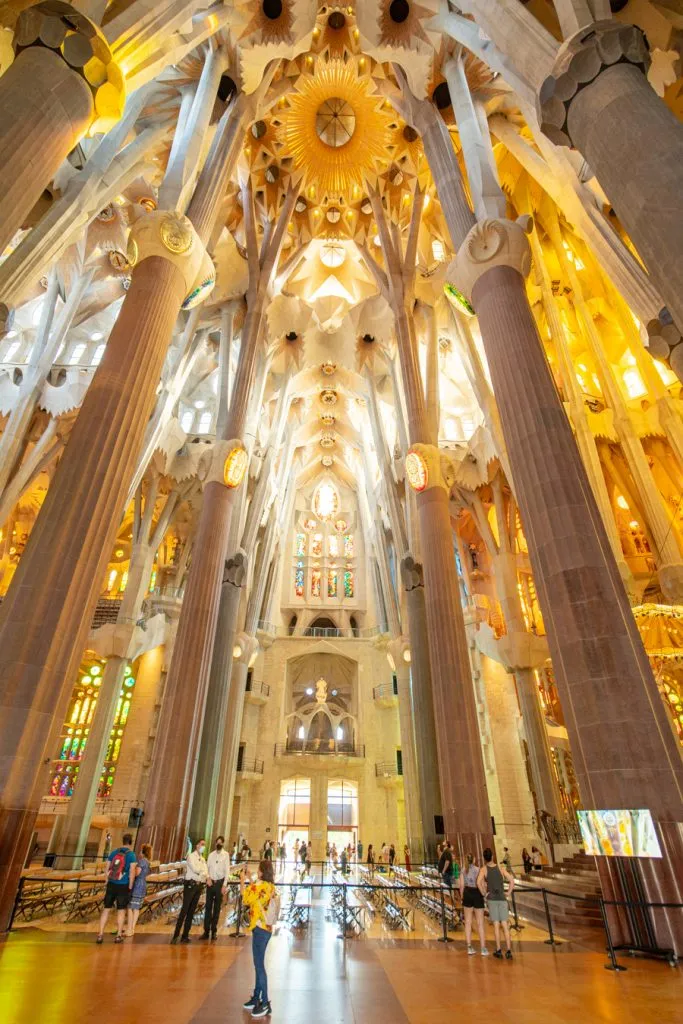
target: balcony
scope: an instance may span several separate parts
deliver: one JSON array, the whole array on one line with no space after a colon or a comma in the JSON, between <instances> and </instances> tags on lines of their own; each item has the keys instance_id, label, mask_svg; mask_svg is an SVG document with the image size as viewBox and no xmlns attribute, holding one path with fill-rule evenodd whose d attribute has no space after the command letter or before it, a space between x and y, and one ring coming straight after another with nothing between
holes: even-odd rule
<instances>
[{"instance_id":1,"label":"balcony","mask_svg":"<svg viewBox=\"0 0 683 1024\"><path fill-rule=\"evenodd\" d=\"M257 625L258 630L271 638L290 637L301 639L317 638L322 639L372 639L389 631L385 623L366 628L348 628L326 627L291 627L279 626L264 620L260 620Z\"/></svg>"},{"instance_id":2,"label":"balcony","mask_svg":"<svg viewBox=\"0 0 683 1024\"><path fill-rule=\"evenodd\" d=\"M394 788L402 783L402 770L399 770L396 761L383 761L375 764L375 772L378 785L388 788Z\"/></svg>"},{"instance_id":3,"label":"balcony","mask_svg":"<svg viewBox=\"0 0 683 1024\"><path fill-rule=\"evenodd\" d=\"M378 685L373 688L373 698L377 706L384 708L390 708L397 707L398 703L398 695L393 683L383 683Z\"/></svg>"},{"instance_id":4,"label":"balcony","mask_svg":"<svg viewBox=\"0 0 683 1024\"><path fill-rule=\"evenodd\" d=\"M264 773L264 763L263 759L242 757L238 759L237 770L237 774L242 780L251 781L261 781Z\"/></svg>"},{"instance_id":5,"label":"balcony","mask_svg":"<svg viewBox=\"0 0 683 1024\"><path fill-rule=\"evenodd\" d=\"M285 758L296 757L305 758L309 757L316 758L324 756L346 762L350 759L365 759L365 746L342 741L326 740L291 740L286 743L275 745L274 752L276 758Z\"/></svg>"},{"instance_id":6,"label":"balcony","mask_svg":"<svg viewBox=\"0 0 683 1024\"><path fill-rule=\"evenodd\" d=\"M270 695L270 686L262 682L253 680L248 677L245 694L247 701L252 704L259 706L263 706L267 701Z\"/></svg>"}]
</instances>

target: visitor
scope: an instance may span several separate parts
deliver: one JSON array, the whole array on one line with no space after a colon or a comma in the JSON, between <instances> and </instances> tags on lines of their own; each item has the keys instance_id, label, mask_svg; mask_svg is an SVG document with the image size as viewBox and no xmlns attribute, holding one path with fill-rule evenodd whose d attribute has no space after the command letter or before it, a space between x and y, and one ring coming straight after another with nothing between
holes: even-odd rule
<instances>
[{"instance_id":1,"label":"visitor","mask_svg":"<svg viewBox=\"0 0 683 1024\"><path fill-rule=\"evenodd\" d=\"M341 858L340 859L341 867L341 871L343 875L347 874L348 857L347 848L342 848Z\"/></svg>"},{"instance_id":2,"label":"visitor","mask_svg":"<svg viewBox=\"0 0 683 1024\"><path fill-rule=\"evenodd\" d=\"M280 845L279 854L280 866L283 873L285 871L286 863L286 846L283 841Z\"/></svg>"},{"instance_id":3,"label":"visitor","mask_svg":"<svg viewBox=\"0 0 683 1024\"><path fill-rule=\"evenodd\" d=\"M273 849L271 840L266 840L264 847L263 855L262 859L273 860Z\"/></svg>"},{"instance_id":4,"label":"visitor","mask_svg":"<svg viewBox=\"0 0 683 1024\"><path fill-rule=\"evenodd\" d=\"M137 861L135 868L135 878L129 904L127 910L128 921L127 934L129 938L133 938L136 926L146 893L147 878L151 869L152 847L148 844L143 844L141 848L141 854Z\"/></svg>"},{"instance_id":5,"label":"visitor","mask_svg":"<svg viewBox=\"0 0 683 1024\"><path fill-rule=\"evenodd\" d=\"M240 873L240 893L243 904L249 908L249 928L252 934L252 950L255 972L255 982L253 994L243 1005L245 1010L251 1010L252 1017L261 1018L272 1014L272 1009L268 995L265 961L266 950L272 935L273 928L279 916L279 899L274 884L272 860L263 860L258 867L258 880L245 885L245 869Z\"/></svg>"},{"instance_id":6,"label":"visitor","mask_svg":"<svg viewBox=\"0 0 683 1024\"><path fill-rule=\"evenodd\" d=\"M396 857L396 853L394 844L392 843L389 848L388 856L390 868L390 874L393 869Z\"/></svg>"},{"instance_id":7,"label":"visitor","mask_svg":"<svg viewBox=\"0 0 683 1024\"><path fill-rule=\"evenodd\" d=\"M326 858L329 862L330 859L331 851L331 846L329 842L329 840L326 844Z\"/></svg>"},{"instance_id":8,"label":"visitor","mask_svg":"<svg viewBox=\"0 0 683 1024\"><path fill-rule=\"evenodd\" d=\"M485 907L484 897L478 886L479 867L474 861L472 855L467 855L467 866L460 876L460 890L464 915L465 935L468 955L474 955L475 951L471 943L473 914L475 916L480 945L481 956L488 956L488 951L486 947L484 911Z\"/></svg>"},{"instance_id":9,"label":"visitor","mask_svg":"<svg viewBox=\"0 0 683 1024\"><path fill-rule=\"evenodd\" d=\"M479 870L477 884L481 893L487 897L487 902L489 917L493 924L496 948L493 955L500 960L504 957L500 947L500 929L502 924L506 945L505 959L512 960L508 905L503 882L508 881L508 892L512 893L515 885L514 876L509 873L505 867L496 864L492 850L488 847L484 852L484 866Z\"/></svg>"},{"instance_id":10,"label":"visitor","mask_svg":"<svg viewBox=\"0 0 683 1024\"><path fill-rule=\"evenodd\" d=\"M307 847L306 842L302 840L299 849L299 857L302 866L302 870L304 870L306 861L307 851Z\"/></svg>"},{"instance_id":11,"label":"visitor","mask_svg":"<svg viewBox=\"0 0 683 1024\"><path fill-rule=\"evenodd\" d=\"M358 841L357 846L357 853L358 863L362 862L363 850L364 849L362 841Z\"/></svg>"},{"instance_id":12,"label":"visitor","mask_svg":"<svg viewBox=\"0 0 683 1024\"><path fill-rule=\"evenodd\" d=\"M407 844L404 847L404 856L405 868L408 873L412 872L411 871L411 857L410 850Z\"/></svg>"},{"instance_id":13,"label":"visitor","mask_svg":"<svg viewBox=\"0 0 683 1024\"><path fill-rule=\"evenodd\" d=\"M527 874L531 873L532 869L533 863L531 856L526 848L523 848L521 855L523 863L524 871Z\"/></svg>"},{"instance_id":14,"label":"visitor","mask_svg":"<svg viewBox=\"0 0 683 1024\"><path fill-rule=\"evenodd\" d=\"M196 848L190 851L186 858L185 876L183 882L183 897L181 909L177 920L171 944L176 944L179 940L183 945L191 942L189 934L199 901L202 889L208 878L208 867L203 855L207 843L203 839L197 842Z\"/></svg>"},{"instance_id":15,"label":"visitor","mask_svg":"<svg viewBox=\"0 0 683 1024\"><path fill-rule=\"evenodd\" d=\"M312 869L312 844L310 841L307 843L306 850L305 863L306 871L310 876Z\"/></svg>"},{"instance_id":16,"label":"visitor","mask_svg":"<svg viewBox=\"0 0 683 1024\"><path fill-rule=\"evenodd\" d=\"M441 877L444 884L451 890L453 883L453 854L450 842L446 842L443 847L441 855L438 864L438 872Z\"/></svg>"},{"instance_id":17,"label":"visitor","mask_svg":"<svg viewBox=\"0 0 683 1024\"><path fill-rule=\"evenodd\" d=\"M531 855L532 863L534 871L542 871L542 856L540 850L536 846L532 846Z\"/></svg>"},{"instance_id":18,"label":"visitor","mask_svg":"<svg viewBox=\"0 0 683 1024\"><path fill-rule=\"evenodd\" d=\"M112 843L112 836L110 831L107 831L105 835L105 840L103 852L103 859L108 860L111 851Z\"/></svg>"},{"instance_id":19,"label":"visitor","mask_svg":"<svg viewBox=\"0 0 683 1024\"><path fill-rule=\"evenodd\" d=\"M205 940L211 939L216 940L219 920L223 897L226 893L226 878L230 868L230 861L227 853L224 848L224 836L217 836L214 850L207 857L207 870L208 874L204 914L204 930L200 939Z\"/></svg>"},{"instance_id":20,"label":"visitor","mask_svg":"<svg viewBox=\"0 0 683 1024\"><path fill-rule=\"evenodd\" d=\"M374 851L373 846L371 843L368 847L367 856L367 866L369 870L371 877L374 873L375 863Z\"/></svg>"},{"instance_id":21,"label":"visitor","mask_svg":"<svg viewBox=\"0 0 683 1024\"><path fill-rule=\"evenodd\" d=\"M503 865L509 873L512 873L512 859L508 847L505 846L503 849L504 853L502 860Z\"/></svg>"},{"instance_id":22,"label":"visitor","mask_svg":"<svg viewBox=\"0 0 683 1024\"><path fill-rule=\"evenodd\" d=\"M381 857L382 863L387 864L389 861L389 847L384 841L381 846Z\"/></svg>"},{"instance_id":23,"label":"visitor","mask_svg":"<svg viewBox=\"0 0 683 1024\"><path fill-rule=\"evenodd\" d=\"M237 863L238 857L238 844L236 840L232 846L230 858L232 864Z\"/></svg>"},{"instance_id":24,"label":"visitor","mask_svg":"<svg viewBox=\"0 0 683 1024\"><path fill-rule=\"evenodd\" d=\"M241 863L247 863L251 858L251 850L246 841L243 841L239 859Z\"/></svg>"},{"instance_id":25,"label":"visitor","mask_svg":"<svg viewBox=\"0 0 683 1024\"><path fill-rule=\"evenodd\" d=\"M135 878L135 866L137 862L135 854L132 849L132 835L127 833L123 837L123 845L111 852L108 859L109 863L103 909L100 916L99 929L96 941L100 945L103 941L103 932L111 909L116 905L117 913L117 933L114 942L119 943L124 942L126 912L130 901Z\"/></svg>"}]
</instances>

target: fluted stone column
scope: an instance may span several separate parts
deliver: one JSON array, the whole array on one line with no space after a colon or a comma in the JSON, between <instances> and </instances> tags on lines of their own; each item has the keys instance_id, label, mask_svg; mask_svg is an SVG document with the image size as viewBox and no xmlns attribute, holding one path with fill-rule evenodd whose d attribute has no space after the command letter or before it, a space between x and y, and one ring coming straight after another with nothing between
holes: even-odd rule
<instances>
[{"instance_id":1,"label":"fluted stone column","mask_svg":"<svg viewBox=\"0 0 683 1024\"><path fill-rule=\"evenodd\" d=\"M398 704L402 759L402 771L407 841L414 863L419 863L424 859L425 847L421 815L418 766L417 761L415 737L415 725L411 697L411 681L410 662L406 662L404 656L407 652L412 659L411 647L405 638L401 637L389 643L389 652L394 662L398 689Z\"/></svg>"},{"instance_id":2,"label":"fluted stone column","mask_svg":"<svg viewBox=\"0 0 683 1024\"><path fill-rule=\"evenodd\" d=\"M234 650L230 652L232 660L232 667L223 741L220 758L220 772L217 789L215 819L216 829L227 835L231 822L236 776L237 761L242 725L248 667L258 648L258 643L255 638L239 632L235 638Z\"/></svg>"},{"instance_id":3,"label":"fluted stone column","mask_svg":"<svg viewBox=\"0 0 683 1024\"><path fill-rule=\"evenodd\" d=\"M243 584L247 574L247 557L240 550L226 560L221 591L219 611L209 679L206 707L190 821L190 835L213 836L220 777L222 768L225 733L232 728L228 715L234 643ZM218 829L223 830L229 826L229 822L218 820Z\"/></svg>"},{"instance_id":4,"label":"fluted stone column","mask_svg":"<svg viewBox=\"0 0 683 1024\"><path fill-rule=\"evenodd\" d=\"M311 779L311 795L309 839L312 845L312 861L318 861L325 860L327 837L328 813L328 776L319 772L313 772Z\"/></svg>"},{"instance_id":5,"label":"fluted stone column","mask_svg":"<svg viewBox=\"0 0 683 1024\"><path fill-rule=\"evenodd\" d=\"M0 776L2 783L0 814L0 929L6 924L40 801L48 786L50 752L61 727L90 624L155 395L168 344L182 302L194 281L197 267L195 256L204 252L188 221L160 213L145 217L146 230L180 233L185 241L193 239L191 250L175 255L157 235L147 248L141 243L139 261L103 357L87 393L65 451L0 612Z\"/></svg>"},{"instance_id":6,"label":"fluted stone column","mask_svg":"<svg viewBox=\"0 0 683 1024\"><path fill-rule=\"evenodd\" d=\"M644 262L679 329L683 329L683 190L680 185L683 162L683 126L650 86L646 77L649 58L647 43L641 29L612 20L590 24L565 41L558 54L552 72L543 83L538 96L542 131L555 143L574 146L587 160Z\"/></svg>"},{"instance_id":7,"label":"fluted stone column","mask_svg":"<svg viewBox=\"0 0 683 1024\"><path fill-rule=\"evenodd\" d=\"M4 250L66 158L97 118L97 130L104 131L121 115L123 102L123 76L113 61L104 36L90 20L68 4L63 4L64 11L56 12L56 5L39 3L20 14L15 27L14 44L16 58L0 80L0 253Z\"/></svg>"},{"instance_id":8,"label":"fluted stone column","mask_svg":"<svg viewBox=\"0 0 683 1024\"><path fill-rule=\"evenodd\" d=\"M524 278L530 267L529 247L521 225L496 221L478 225L462 245L457 262L457 284L472 302L477 313L504 430L535 579L548 627L548 638L584 806L595 808L648 808L652 811L664 857L638 862L648 900L683 900L683 848L682 807L683 763L634 620L616 563L567 419L558 396L525 295ZM660 944L683 950L682 922L662 911L653 917ZM603 881L615 868L600 858ZM616 876L608 880L607 891L622 891Z\"/></svg>"},{"instance_id":9,"label":"fluted stone column","mask_svg":"<svg viewBox=\"0 0 683 1024\"><path fill-rule=\"evenodd\" d=\"M411 643L410 686L417 763L421 818L423 831L425 860L432 860L436 855L437 836L434 817L442 815L442 807L434 714L434 706L425 604L422 566L409 555L401 562L401 575L406 597L408 628Z\"/></svg>"}]
</instances>

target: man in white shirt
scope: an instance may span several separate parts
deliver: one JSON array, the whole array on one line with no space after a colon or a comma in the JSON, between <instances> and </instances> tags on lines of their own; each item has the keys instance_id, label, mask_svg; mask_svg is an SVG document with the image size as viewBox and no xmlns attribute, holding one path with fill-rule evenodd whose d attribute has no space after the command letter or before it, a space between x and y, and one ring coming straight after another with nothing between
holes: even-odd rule
<instances>
[{"instance_id":1,"label":"man in white shirt","mask_svg":"<svg viewBox=\"0 0 683 1024\"><path fill-rule=\"evenodd\" d=\"M207 861L208 874L204 918L204 933L200 938L204 940L216 940L219 919L223 896L226 894L225 881L230 869L230 857L224 847L225 841L223 836L217 836L214 850L209 855Z\"/></svg>"},{"instance_id":2,"label":"man in white shirt","mask_svg":"<svg viewBox=\"0 0 683 1024\"><path fill-rule=\"evenodd\" d=\"M202 886L206 883L208 876L207 864L203 855L207 843L203 839L198 841L196 849L189 852L186 858L186 866L183 887L183 900L181 910L176 923L174 934L171 940L171 944L176 944L180 938L180 943L190 943L189 934L202 890ZM182 937L179 936L182 928Z\"/></svg>"}]
</instances>

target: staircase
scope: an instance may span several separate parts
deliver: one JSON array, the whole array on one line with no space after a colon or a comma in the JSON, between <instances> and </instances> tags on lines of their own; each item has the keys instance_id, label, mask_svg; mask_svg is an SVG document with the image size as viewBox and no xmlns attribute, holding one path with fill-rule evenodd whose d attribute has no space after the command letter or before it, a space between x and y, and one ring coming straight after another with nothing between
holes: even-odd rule
<instances>
[{"instance_id":1,"label":"staircase","mask_svg":"<svg viewBox=\"0 0 683 1024\"><path fill-rule=\"evenodd\" d=\"M526 892L526 886L546 889L553 930L558 937L604 946L602 918L597 900L601 893L599 881L594 859L581 852L551 866L544 866L541 871L533 871L522 876L515 889L515 901L519 917L543 929L548 928L542 892ZM561 892L562 896L552 895Z\"/></svg>"}]
</instances>

